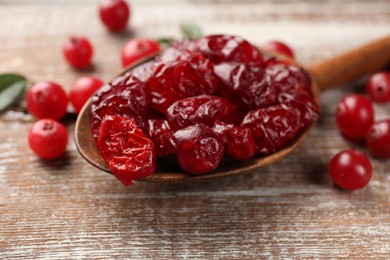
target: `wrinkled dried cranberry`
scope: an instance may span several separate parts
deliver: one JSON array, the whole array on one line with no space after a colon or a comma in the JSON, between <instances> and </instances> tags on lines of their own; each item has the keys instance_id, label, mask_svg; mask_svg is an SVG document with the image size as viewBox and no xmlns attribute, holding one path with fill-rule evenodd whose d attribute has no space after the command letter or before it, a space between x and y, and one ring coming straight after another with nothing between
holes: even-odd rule
<instances>
[{"instance_id":1,"label":"wrinkled dried cranberry","mask_svg":"<svg viewBox=\"0 0 390 260\"><path fill-rule=\"evenodd\" d=\"M148 91L151 97L151 106L158 111L165 114L168 107L174 102L183 98L204 94L214 94L217 89L217 85L210 84L210 82L206 81L202 73L195 69L189 61L177 61L179 62L161 63L156 65L154 74L151 78L148 85Z\"/></svg>"},{"instance_id":2,"label":"wrinkled dried cranberry","mask_svg":"<svg viewBox=\"0 0 390 260\"><path fill-rule=\"evenodd\" d=\"M116 116L106 116L102 122L99 132L99 136L97 144L103 158L104 158L113 174L125 185L129 185L133 184L135 180L146 177L153 173L156 159L153 142L147 137L132 119Z\"/></svg>"},{"instance_id":3,"label":"wrinkled dried cranberry","mask_svg":"<svg viewBox=\"0 0 390 260\"><path fill-rule=\"evenodd\" d=\"M223 157L224 151L224 145L218 134L217 134L210 128L202 124L195 124L197 125L190 126L174 133L174 137L177 144L177 158L181 168L187 172L194 174L203 174L214 170L220 163Z\"/></svg>"},{"instance_id":4,"label":"wrinkled dried cranberry","mask_svg":"<svg viewBox=\"0 0 390 260\"><path fill-rule=\"evenodd\" d=\"M311 84L311 79L309 75L302 69L298 67L284 63L279 63L279 62L266 67L266 73L271 77L276 89L278 93L289 93L304 92L312 95Z\"/></svg>"},{"instance_id":5,"label":"wrinkled dried cranberry","mask_svg":"<svg viewBox=\"0 0 390 260\"><path fill-rule=\"evenodd\" d=\"M106 116L111 115L123 116L124 117L131 118L143 129L146 125L146 121L149 101L145 89L145 84L132 75L131 74L121 77L104 86L92 97L91 110L92 131L96 141L99 134L99 129L101 122Z\"/></svg>"},{"instance_id":6,"label":"wrinkled dried cranberry","mask_svg":"<svg viewBox=\"0 0 390 260\"><path fill-rule=\"evenodd\" d=\"M168 108L167 113L167 119L172 128L176 130L192 125L200 123L204 124L211 127L214 124L215 120L220 119L227 115L231 113L235 110L235 106L227 100L223 98L215 96L203 95L198 96L186 98L178 101L174 103Z\"/></svg>"},{"instance_id":7,"label":"wrinkled dried cranberry","mask_svg":"<svg viewBox=\"0 0 390 260\"><path fill-rule=\"evenodd\" d=\"M292 140L298 133L300 129L297 124L298 116L287 106L283 104L279 104L279 105L250 111L244 118L241 125L242 126L250 129L255 140L257 153L268 154L274 152Z\"/></svg>"},{"instance_id":8,"label":"wrinkled dried cranberry","mask_svg":"<svg viewBox=\"0 0 390 260\"><path fill-rule=\"evenodd\" d=\"M154 144L157 156L163 156L171 154L174 154L176 151L176 145L173 137L173 133L167 121L162 119L150 119L148 120L149 128L149 135Z\"/></svg>"},{"instance_id":9,"label":"wrinkled dried cranberry","mask_svg":"<svg viewBox=\"0 0 390 260\"><path fill-rule=\"evenodd\" d=\"M256 145L252 135L249 129L247 128L236 126L231 124L227 124L223 122L217 120L213 127L214 131L219 134L221 138L224 142L226 146L226 154L231 158L235 160L245 160L250 158L254 156L256 152Z\"/></svg>"},{"instance_id":10,"label":"wrinkled dried cranberry","mask_svg":"<svg viewBox=\"0 0 390 260\"><path fill-rule=\"evenodd\" d=\"M260 67L255 65L237 63L235 62L226 62L215 66L215 73L221 80L224 83L221 91L221 95L227 94L228 98L239 103L238 105L246 109L252 109L270 106L276 104L277 93L271 80L270 76L266 74L264 70Z\"/></svg>"},{"instance_id":11,"label":"wrinkled dried cranberry","mask_svg":"<svg viewBox=\"0 0 390 260\"><path fill-rule=\"evenodd\" d=\"M152 75L153 73L153 62L146 62L142 64L137 66L126 74L127 75L132 75L138 79L142 82L147 82Z\"/></svg>"},{"instance_id":12,"label":"wrinkled dried cranberry","mask_svg":"<svg viewBox=\"0 0 390 260\"><path fill-rule=\"evenodd\" d=\"M197 41L191 40L186 39L186 40L179 41L175 41L170 44L170 46L163 51L160 56L158 56L156 60L159 62L169 62L174 61L187 60L191 59L192 56L194 56L194 53L199 53L197 43Z\"/></svg>"},{"instance_id":13,"label":"wrinkled dried cranberry","mask_svg":"<svg viewBox=\"0 0 390 260\"><path fill-rule=\"evenodd\" d=\"M218 63L228 61L234 61L246 64L248 63L252 63L260 65L263 62L262 55L257 48L256 48L243 38L235 36L223 35L211 35L203 38L199 40L198 44L200 52L201 52L214 63Z\"/></svg>"}]
</instances>

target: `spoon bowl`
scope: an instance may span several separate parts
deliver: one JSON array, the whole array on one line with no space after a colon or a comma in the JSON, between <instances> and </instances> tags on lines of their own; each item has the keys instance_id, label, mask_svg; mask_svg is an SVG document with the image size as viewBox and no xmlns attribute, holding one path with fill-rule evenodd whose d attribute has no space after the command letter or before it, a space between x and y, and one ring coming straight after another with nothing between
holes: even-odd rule
<instances>
[{"instance_id":1,"label":"spoon bowl","mask_svg":"<svg viewBox=\"0 0 390 260\"><path fill-rule=\"evenodd\" d=\"M384 38L368 44L354 50L335 57L331 59L310 67L306 69L312 77L312 88L315 100L320 103L320 91L344 84L358 77L382 68L390 63L390 36ZM230 176L248 173L262 168L276 162L292 152L307 138L314 125L308 127L286 146L274 153L262 156L258 156L243 162L232 162L228 164L222 164L215 170L207 174L199 175L194 175L186 173L177 167L170 167L164 166L168 163L158 163L155 172L151 175L145 178L138 180L147 182L170 183L198 182ZM78 150L87 162L99 169L106 172L111 173L107 165L96 146L92 133L90 114L91 101L89 101L80 112L76 122L75 133L75 141ZM157 54L154 54L139 61L126 68L119 76L141 64L153 58ZM292 61L292 63L300 67L299 65ZM284 56L280 59L286 59Z\"/></svg>"}]
</instances>

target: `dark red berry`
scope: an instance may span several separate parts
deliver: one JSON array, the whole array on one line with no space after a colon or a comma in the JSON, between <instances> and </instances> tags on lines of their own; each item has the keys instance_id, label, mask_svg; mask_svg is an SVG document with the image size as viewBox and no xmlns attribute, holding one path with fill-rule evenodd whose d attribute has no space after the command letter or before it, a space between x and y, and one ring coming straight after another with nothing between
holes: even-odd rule
<instances>
[{"instance_id":1,"label":"dark red berry","mask_svg":"<svg viewBox=\"0 0 390 260\"><path fill-rule=\"evenodd\" d=\"M133 184L137 179L144 178L152 174L155 168L155 163L156 157L153 143L142 131L132 119L116 116L108 116L103 119L100 129L98 141L97 144L103 158L104 158L113 174L126 186Z\"/></svg>"},{"instance_id":2,"label":"dark red berry","mask_svg":"<svg viewBox=\"0 0 390 260\"><path fill-rule=\"evenodd\" d=\"M221 35L211 35L203 38L199 40L198 44L200 52L201 52L214 63L218 63L222 62L231 61L239 62L244 64L251 63L259 65L263 63L262 55L257 48L256 48L243 38L237 36Z\"/></svg>"},{"instance_id":3,"label":"dark red berry","mask_svg":"<svg viewBox=\"0 0 390 260\"><path fill-rule=\"evenodd\" d=\"M268 66L267 65L266 72L271 78L276 90L279 94L292 93L306 93L312 96L312 91L311 87L312 83L310 76L302 69L296 66L278 62Z\"/></svg>"},{"instance_id":4,"label":"dark red berry","mask_svg":"<svg viewBox=\"0 0 390 260\"><path fill-rule=\"evenodd\" d=\"M126 28L130 15L130 10L129 6L126 1L120 0L101 0L99 6L99 14L102 22L109 30L114 32L123 30Z\"/></svg>"},{"instance_id":5,"label":"dark red berry","mask_svg":"<svg viewBox=\"0 0 390 260\"><path fill-rule=\"evenodd\" d=\"M30 113L35 117L40 119L43 118L53 119L57 120L63 117L66 113L68 99L67 95L61 86L53 82L49 81L42 81L35 84L28 90L26 99L27 103L27 108Z\"/></svg>"},{"instance_id":6,"label":"dark red berry","mask_svg":"<svg viewBox=\"0 0 390 260\"><path fill-rule=\"evenodd\" d=\"M176 130L192 125L201 123L211 127L217 119L221 119L231 113L235 110L235 106L227 100L223 98L214 96L204 95L200 95L200 96L185 98L175 102L168 108L167 113L167 120L174 130Z\"/></svg>"},{"instance_id":7,"label":"dark red berry","mask_svg":"<svg viewBox=\"0 0 390 260\"><path fill-rule=\"evenodd\" d=\"M167 121L163 119L150 119L148 120L149 128L149 135L154 144L157 156L163 156L176 153L176 145L175 141L173 137L173 132L170 127Z\"/></svg>"},{"instance_id":8,"label":"dark red berry","mask_svg":"<svg viewBox=\"0 0 390 260\"><path fill-rule=\"evenodd\" d=\"M193 40L185 39L186 40L177 41L173 41L168 48L167 48L158 56L156 60L159 62L167 62L185 60L189 60L194 56L201 54L198 49L198 42Z\"/></svg>"},{"instance_id":9,"label":"dark red berry","mask_svg":"<svg viewBox=\"0 0 390 260\"><path fill-rule=\"evenodd\" d=\"M294 59L294 53L290 47L284 43L280 41L269 41L262 45L262 49L269 51L272 51L280 53L293 59Z\"/></svg>"},{"instance_id":10,"label":"dark red berry","mask_svg":"<svg viewBox=\"0 0 390 260\"><path fill-rule=\"evenodd\" d=\"M121 57L122 61L122 67L126 67L137 62L138 61L143 58L156 54L160 51L160 46L158 42L154 40L145 38L140 38L136 39L133 39L128 41L123 48L122 51Z\"/></svg>"},{"instance_id":11,"label":"dark red berry","mask_svg":"<svg viewBox=\"0 0 390 260\"><path fill-rule=\"evenodd\" d=\"M371 102L366 98L358 94L350 94L342 99L338 104L336 110L336 121L339 128L342 134L348 138L356 140L363 139L366 137L368 130L374 122L374 110Z\"/></svg>"},{"instance_id":12,"label":"dark red berry","mask_svg":"<svg viewBox=\"0 0 390 260\"><path fill-rule=\"evenodd\" d=\"M187 172L194 174L203 174L214 170L220 163L223 157L224 151L224 145L219 136L210 128L202 124L197 124L175 132L174 136L177 146L177 158L181 168Z\"/></svg>"},{"instance_id":13,"label":"dark red berry","mask_svg":"<svg viewBox=\"0 0 390 260\"><path fill-rule=\"evenodd\" d=\"M364 155L354 150L344 150L334 156L331 160L329 164L329 173L334 183L341 188L349 190L353 190L360 189L366 186L369 182L371 178L372 173L372 169L371 164L368 158Z\"/></svg>"},{"instance_id":14,"label":"dark red berry","mask_svg":"<svg viewBox=\"0 0 390 260\"><path fill-rule=\"evenodd\" d=\"M60 156L65 152L68 141L68 134L66 128L62 125L56 121L51 119L42 119L34 123L34 124L29 131L28 136L28 140L29 146L34 153L40 157L44 159L52 159L56 158Z\"/></svg>"},{"instance_id":15,"label":"dark red berry","mask_svg":"<svg viewBox=\"0 0 390 260\"><path fill-rule=\"evenodd\" d=\"M302 127L296 124L299 122L299 117L287 106L282 104L275 106L253 110L248 113L244 118L241 125L243 127L249 128L251 131L256 143L256 149L257 153L268 154L276 151L292 140L299 132Z\"/></svg>"},{"instance_id":16,"label":"dark red berry","mask_svg":"<svg viewBox=\"0 0 390 260\"><path fill-rule=\"evenodd\" d=\"M139 127L144 128L146 127L147 121L148 106L149 100L145 90L145 84L131 74L127 74L126 76L120 77L99 89L92 98L91 105L91 111L92 131L96 140L98 138L100 123L106 116L113 115L125 117L133 119Z\"/></svg>"},{"instance_id":17,"label":"dark red berry","mask_svg":"<svg viewBox=\"0 0 390 260\"><path fill-rule=\"evenodd\" d=\"M254 65L237 63L235 62L225 62L215 66L215 73L220 78L223 83L223 89L220 91L222 95L236 102L241 107L245 109L251 109L270 106L276 104L277 94L270 78L261 67Z\"/></svg>"},{"instance_id":18,"label":"dark red berry","mask_svg":"<svg viewBox=\"0 0 390 260\"><path fill-rule=\"evenodd\" d=\"M248 159L254 156L256 152L256 145L252 135L249 129L247 128L236 126L231 124L227 124L217 120L213 127L214 131L219 134L226 146L226 154L231 158L239 161Z\"/></svg>"},{"instance_id":19,"label":"dark red berry","mask_svg":"<svg viewBox=\"0 0 390 260\"><path fill-rule=\"evenodd\" d=\"M80 78L71 86L70 93L70 100L77 114L78 113L79 113L81 109L90 97L104 84L103 81L95 77L91 76L85 76Z\"/></svg>"},{"instance_id":20,"label":"dark red berry","mask_svg":"<svg viewBox=\"0 0 390 260\"><path fill-rule=\"evenodd\" d=\"M88 39L84 37L80 36L72 36L64 43L63 48L63 54L67 62L72 66L76 68L84 68L90 66L93 54L93 48Z\"/></svg>"},{"instance_id":21,"label":"dark red berry","mask_svg":"<svg viewBox=\"0 0 390 260\"><path fill-rule=\"evenodd\" d=\"M390 120L380 120L382 121L375 122L368 131L366 142L369 149L372 154L379 158L385 159L390 158Z\"/></svg>"},{"instance_id":22,"label":"dark red berry","mask_svg":"<svg viewBox=\"0 0 390 260\"><path fill-rule=\"evenodd\" d=\"M368 80L366 86L366 90L369 96L374 102L381 103L385 103L390 102L390 72L380 72L373 74Z\"/></svg>"},{"instance_id":23,"label":"dark red berry","mask_svg":"<svg viewBox=\"0 0 390 260\"><path fill-rule=\"evenodd\" d=\"M191 62L185 61L177 61L179 62L163 63L156 64L154 75L150 78L148 86L148 91L151 98L151 106L158 111L165 114L168 107L174 102L183 98L205 94L215 94L217 86L206 80L201 72L192 66Z\"/></svg>"}]
</instances>

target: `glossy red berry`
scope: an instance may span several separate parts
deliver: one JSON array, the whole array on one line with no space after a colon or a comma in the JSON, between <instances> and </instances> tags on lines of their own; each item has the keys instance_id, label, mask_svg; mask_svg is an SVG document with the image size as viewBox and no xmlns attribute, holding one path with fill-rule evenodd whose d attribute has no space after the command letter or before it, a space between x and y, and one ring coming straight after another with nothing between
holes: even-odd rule
<instances>
[{"instance_id":1,"label":"glossy red berry","mask_svg":"<svg viewBox=\"0 0 390 260\"><path fill-rule=\"evenodd\" d=\"M130 10L129 6L126 1L120 0L101 0L99 6L99 14L102 22L109 30L114 32L123 30L126 28L130 15Z\"/></svg>"},{"instance_id":2,"label":"glossy red berry","mask_svg":"<svg viewBox=\"0 0 390 260\"><path fill-rule=\"evenodd\" d=\"M55 119L56 120L62 118L66 113L68 99L67 95L60 85L50 81L43 81L35 84L28 90L26 99L28 111L35 117L40 119L43 118Z\"/></svg>"},{"instance_id":3,"label":"glossy red berry","mask_svg":"<svg viewBox=\"0 0 390 260\"><path fill-rule=\"evenodd\" d=\"M78 113L79 113L81 109L89 98L104 84L103 81L95 77L91 76L85 76L80 78L71 86L70 93L70 100L77 114Z\"/></svg>"},{"instance_id":4,"label":"glossy red berry","mask_svg":"<svg viewBox=\"0 0 390 260\"><path fill-rule=\"evenodd\" d=\"M53 159L58 157L62 155L66 149L68 141L68 134L66 128L61 124L54 120L50 119L42 119L34 123L34 124L29 131L28 136L28 140L29 146L33 152L43 159Z\"/></svg>"},{"instance_id":5,"label":"glossy red berry","mask_svg":"<svg viewBox=\"0 0 390 260\"><path fill-rule=\"evenodd\" d=\"M278 41L269 41L262 45L262 49L276 52L280 53L293 59L294 59L294 53L292 49L289 46L282 42Z\"/></svg>"},{"instance_id":6,"label":"glossy red berry","mask_svg":"<svg viewBox=\"0 0 390 260\"><path fill-rule=\"evenodd\" d=\"M385 103L390 102L390 72L378 72L380 73L373 74L368 80L366 86L366 91L367 93L374 102L381 103Z\"/></svg>"},{"instance_id":7,"label":"glossy red berry","mask_svg":"<svg viewBox=\"0 0 390 260\"><path fill-rule=\"evenodd\" d=\"M87 67L91 64L91 60L93 55L93 48L91 44L87 38L80 36L72 36L64 43L63 48L63 54L67 62L72 66L79 69Z\"/></svg>"},{"instance_id":8,"label":"glossy red berry","mask_svg":"<svg viewBox=\"0 0 390 260\"><path fill-rule=\"evenodd\" d=\"M344 150L334 156L331 160L329 164L329 173L334 183L341 188L349 190L353 190L360 189L366 186L369 182L371 178L372 174L372 169L371 164L368 158L364 155L354 150Z\"/></svg>"},{"instance_id":9,"label":"glossy red berry","mask_svg":"<svg viewBox=\"0 0 390 260\"><path fill-rule=\"evenodd\" d=\"M131 64L144 57L151 55L160 51L160 46L158 42L154 40L145 38L140 38L138 39L134 39L130 40L127 42L122 50L121 58L122 60L122 67L126 67Z\"/></svg>"},{"instance_id":10,"label":"glossy red berry","mask_svg":"<svg viewBox=\"0 0 390 260\"><path fill-rule=\"evenodd\" d=\"M368 132L367 139L366 138L367 145L372 154L379 158L386 159L386 158L390 158L390 120L380 120L382 121L375 122L371 127Z\"/></svg>"},{"instance_id":11,"label":"glossy red berry","mask_svg":"<svg viewBox=\"0 0 390 260\"><path fill-rule=\"evenodd\" d=\"M346 137L355 140L363 139L366 137L368 130L374 122L374 110L372 104L368 99L361 95L357 94L350 94L342 99L338 104L336 110L336 121L340 131Z\"/></svg>"}]
</instances>

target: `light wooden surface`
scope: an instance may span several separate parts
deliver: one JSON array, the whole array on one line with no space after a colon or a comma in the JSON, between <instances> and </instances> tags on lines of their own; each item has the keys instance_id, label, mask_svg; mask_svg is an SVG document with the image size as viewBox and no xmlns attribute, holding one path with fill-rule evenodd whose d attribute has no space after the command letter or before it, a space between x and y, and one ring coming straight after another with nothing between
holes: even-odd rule
<instances>
[{"instance_id":1,"label":"light wooden surface","mask_svg":"<svg viewBox=\"0 0 390 260\"><path fill-rule=\"evenodd\" d=\"M356 82L342 90L333 90L322 94L322 112L319 122L309 138L295 153L260 172L204 183L180 185L163 185L140 183L126 189L111 176L98 171L83 160L77 152L72 137L65 157L49 162L40 160L29 151L26 140L27 132L34 119L22 112L10 111L0 116L0 259L267 259L334 258L377 259L390 257L390 160L382 161L372 158L374 173L372 181L366 189L353 192L341 191L332 184L327 174L327 164L332 155L344 148L355 147L367 153L366 148L344 140L337 131L334 121L334 106L344 94L361 89L361 82ZM206 33L224 33L239 34L257 43L276 38L286 41L296 50L298 60L305 65L312 64L379 37L390 34L390 1L286 1L242 1L216 0L178 1L138 0L131 1L133 9L131 30L121 35L112 35L102 27L96 13L97 1L0 0L0 72L21 72L34 81L46 79L54 80L68 88L79 75L92 74L108 80L120 70L119 52L126 40L134 36L179 36L178 23L189 20L198 23ZM61 44L69 34L83 34L90 38L95 48L94 70L79 72L68 67L62 59ZM378 119L390 117L390 106L375 106ZM71 134L74 129L74 117L63 121Z\"/></svg>"}]
</instances>

